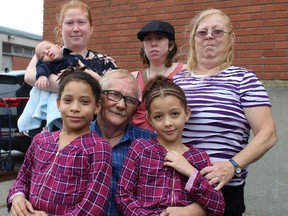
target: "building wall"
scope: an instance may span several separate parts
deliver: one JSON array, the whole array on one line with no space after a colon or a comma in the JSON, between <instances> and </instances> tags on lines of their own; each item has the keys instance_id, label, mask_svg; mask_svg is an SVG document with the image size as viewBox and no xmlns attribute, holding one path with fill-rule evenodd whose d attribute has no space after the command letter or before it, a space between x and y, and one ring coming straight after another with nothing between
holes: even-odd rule
<instances>
[{"instance_id":1,"label":"building wall","mask_svg":"<svg viewBox=\"0 0 288 216\"><path fill-rule=\"evenodd\" d=\"M288 190L288 174L287 157L288 147L287 143L288 139L287 127L288 117L288 111L287 107L288 103L288 82L264 81L265 86L271 100L273 114L276 124L278 140L276 145L258 161L248 167L249 175L248 173L247 183L245 187L245 195L246 211L244 216L288 216L288 196L287 198Z\"/></svg>"},{"instance_id":2,"label":"building wall","mask_svg":"<svg viewBox=\"0 0 288 216\"><path fill-rule=\"evenodd\" d=\"M179 52L178 60L186 61L189 30L189 23L196 13L207 8L217 8L222 10L229 15L233 23L237 39L236 44L235 59L234 64L252 69L259 75L260 79L267 80L288 80L288 49L287 36L288 30L287 26L288 20L288 0L263 0L259 1L245 0L193 0L139 0L135 1L127 0L82 0L89 5L93 13L95 28L94 33L91 39L89 48L112 56L121 68L125 68L131 71L142 68L143 66L139 58L139 50L142 44L136 39L136 34L143 25L150 20L159 19L165 20L173 24L176 30L176 40ZM53 30L56 25L56 14L60 12L61 5L66 1L62 0L44 0L44 39L54 40L55 36Z\"/></svg>"},{"instance_id":3,"label":"building wall","mask_svg":"<svg viewBox=\"0 0 288 216\"><path fill-rule=\"evenodd\" d=\"M31 34L29 33L13 29L11 29L4 27L0 27L0 67L1 65L0 71L4 71L5 69L12 70L22 70L26 69L33 55L35 47L39 42L41 40L41 36L39 35L33 35L33 37L27 37ZM21 54L12 52L13 48L11 48L11 53L4 53L3 50L3 43L11 45L11 47L15 46L19 48L20 47L24 48L24 47L30 50L31 50L31 55L21 53ZM4 28L7 32L2 32ZM11 35L14 37L9 37Z\"/></svg>"},{"instance_id":4,"label":"building wall","mask_svg":"<svg viewBox=\"0 0 288 216\"><path fill-rule=\"evenodd\" d=\"M32 58L23 57L13 56L12 59L12 70L21 70L26 69L31 59Z\"/></svg>"}]
</instances>

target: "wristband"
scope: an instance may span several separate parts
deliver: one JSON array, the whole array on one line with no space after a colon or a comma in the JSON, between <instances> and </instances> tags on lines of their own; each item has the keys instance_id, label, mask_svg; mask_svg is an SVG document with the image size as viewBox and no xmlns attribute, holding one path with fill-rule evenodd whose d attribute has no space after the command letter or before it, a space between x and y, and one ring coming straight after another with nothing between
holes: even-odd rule
<instances>
[{"instance_id":1,"label":"wristband","mask_svg":"<svg viewBox=\"0 0 288 216\"><path fill-rule=\"evenodd\" d=\"M193 172L189 178L188 182L186 183L185 190L190 191L191 190L194 183L196 177L198 173L198 170L196 169L195 168Z\"/></svg>"}]
</instances>

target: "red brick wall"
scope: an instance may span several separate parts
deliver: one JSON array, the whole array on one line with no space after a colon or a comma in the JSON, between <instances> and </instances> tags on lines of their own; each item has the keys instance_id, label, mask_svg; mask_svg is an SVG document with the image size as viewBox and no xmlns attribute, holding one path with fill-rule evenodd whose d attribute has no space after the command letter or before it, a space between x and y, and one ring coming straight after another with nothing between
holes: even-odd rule
<instances>
[{"instance_id":1,"label":"red brick wall","mask_svg":"<svg viewBox=\"0 0 288 216\"><path fill-rule=\"evenodd\" d=\"M224 1L216 0L135 0L82 0L90 6L93 14L95 28L93 36L90 42L90 49L111 55L117 62L119 67L132 71L143 67L139 59L139 50L141 43L136 39L136 34L143 25L150 20L159 19L165 20L173 24L176 30L176 40L179 52L178 60L186 61L185 46L188 42L189 28L188 26L191 19L197 12L207 8L217 8L222 10L229 15L234 26L236 35L235 59L234 64L254 70L262 80L288 80L288 0L263 0L259 1L245 0L228 0ZM56 15L60 10L61 5L66 1L60 0L44 0L44 39L54 40L54 35L53 30L56 25Z\"/></svg>"},{"instance_id":2,"label":"red brick wall","mask_svg":"<svg viewBox=\"0 0 288 216\"><path fill-rule=\"evenodd\" d=\"M14 56L12 58L12 63L13 67L12 70L21 70L26 69L31 59L31 58L24 57Z\"/></svg>"}]
</instances>

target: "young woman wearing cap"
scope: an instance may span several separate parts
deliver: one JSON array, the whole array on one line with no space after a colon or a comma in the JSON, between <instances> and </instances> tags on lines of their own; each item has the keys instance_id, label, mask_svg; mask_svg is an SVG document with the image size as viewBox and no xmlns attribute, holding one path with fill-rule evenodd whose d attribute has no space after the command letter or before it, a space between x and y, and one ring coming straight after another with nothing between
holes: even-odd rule
<instances>
[{"instance_id":1,"label":"young woman wearing cap","mask_svg":"<svg viewBox=\"0 0 288 216\"><path fill-rule=\"evenodd\" d=\"M186 65L182 63L175 62L174 58L177 52L177 45L175 41L175 32L174 28L170 23L158 20L147 23L137 34L137 38L143 43L143 47L140 50L140 57L142 61L144 66L148 66L146 69L133 72L132 73L136 78L140 86L141 92L142 92L146 83L150 80L158 75L162 75L171 78L177 73L183 70ZM132 122L134 125L154 131L150 124L148 122L146 118L146 114L145 105L142 103L133 118Z\"/></svg>"}]
</instances>

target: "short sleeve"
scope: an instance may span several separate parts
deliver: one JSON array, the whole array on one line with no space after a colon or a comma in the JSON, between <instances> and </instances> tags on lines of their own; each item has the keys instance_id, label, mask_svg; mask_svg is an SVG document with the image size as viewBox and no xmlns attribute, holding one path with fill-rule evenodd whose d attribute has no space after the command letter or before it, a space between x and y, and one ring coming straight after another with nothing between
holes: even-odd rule
<instances>
[{"instance_id":1,"label":"short sleeve","mask_svg":"<svg viewBox=\"0 0 288 216\"><path fill-rule=\"evenodd\" d=\"M244 74L239 90L240 92L240 99L242 107L250 107L263 106L267 106L271 107L271 103L267 92L264 86L253 71L249 70Z\"/></svg>"}]
</instances>

